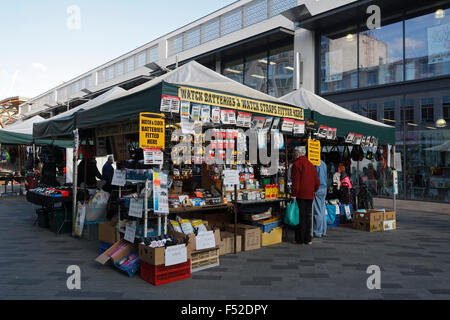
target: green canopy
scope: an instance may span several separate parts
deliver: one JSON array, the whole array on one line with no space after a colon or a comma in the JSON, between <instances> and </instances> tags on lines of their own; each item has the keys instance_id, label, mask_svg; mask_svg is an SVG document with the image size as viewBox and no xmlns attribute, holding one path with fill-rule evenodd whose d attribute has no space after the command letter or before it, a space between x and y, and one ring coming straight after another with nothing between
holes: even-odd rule
<instances>
[{"instance_id":1,"label":"green canopy","mask_svg":"<svg viewBox=\"0 0 450 320\"><path fill-rule=\"evenodd\" d=\"M33 124L39 121L46 120L38 116L32 118L22 122L15 123L5 129L0 129L0 143L3 144L31 145L33 144L40 145L52 145L57 146L63 148L71 148L73 145L73 141L64 141L44 139L33 139L32 132Z\"/></svg>"},{"instance_id":2,"label":"green canopy","mask_svg":"<svg viewBox=\"0 0 450 320\"><path fill-rule=\"evenodd\" d=\"M39 139L53 137L65 137L72 136L74 128L83 129L93 128L102 125L128 120L137 119L142 112L160 113L162 95L178 96L178 90L179 86L191 87L236 96L292 107L293 105L243 85L213 71L193 61L175 70L116 96L111 100L92 105L89 109L79 111L65 117L40 123L34 125L33 136Z\"/></svg>"},{"instance_id":3,"label":"green canopy","mask_svg":"<svg viewBox=\"0 0 450 320\"><path fill-rule=\"evenodd\" d=\"M337 132L338 136L346 136L351 132L368 136L373 136L378 138L381 144L395 144L395 127L390 126L365 117L335 104L303 88L302 89L294 91L279 99L311 111L315 121L322 125L328 126L333 128L337 128Z\"/></svg>"}]
</instances>

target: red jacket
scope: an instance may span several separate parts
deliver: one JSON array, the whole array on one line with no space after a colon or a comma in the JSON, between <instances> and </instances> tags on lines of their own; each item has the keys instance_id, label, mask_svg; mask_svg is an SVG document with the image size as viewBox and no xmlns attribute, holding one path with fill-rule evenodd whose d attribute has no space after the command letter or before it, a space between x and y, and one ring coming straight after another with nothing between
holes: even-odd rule
<instances>
[{"instance_id":1,"label":"red jacket","mask_svg":"<svg viewBox=\"0 0 450 320\"><path fill-rule=\"evenodd\" d=\"M292 166L291 172L292 186L292 196L298 199L313 200L315 193L319 189L320 185L320 181L318 177L315 167L304 155L296 160Z\"/></svg>"}]
</instances>

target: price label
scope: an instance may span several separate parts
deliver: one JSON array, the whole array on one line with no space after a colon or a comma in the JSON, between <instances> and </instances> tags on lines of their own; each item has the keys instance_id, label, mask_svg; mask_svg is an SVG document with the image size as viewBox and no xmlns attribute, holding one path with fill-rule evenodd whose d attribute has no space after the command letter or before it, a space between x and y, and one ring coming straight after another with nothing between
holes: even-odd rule
<instances>
[{"instance_id":1,"label":"price label","mask_svg":"<svg viewBox=\"0 0 450 320\"><path fill-rule=\"evenodd\" d=\"M181 244L182 245L172 246L165 249L165 266L171 266L187 262L187 249L185 245Z\"/></svg>"},{"instance_id":2,"label":"price label","mask_svg":"<svg viewBox=\"0 0 450 320\"><path fill-rule=\"evenodd\" d=\"M133 217L142 218L143 208L143 201L139 199L130 199L130 204L129 211L128 215Z\"/></svg>"},{"instance_id":3,"label":"price label","mask_svg":"<svg viewBox=\"0 0 450 320\"><path fill-rule=\"evenodd\" d=\"M201 250L205 249L214 248L216 245L215 239L213 231L206 231L208 232L199 233L196 237L196 250Z\"/></svg>"},{"instance_id":4,"label":"price label","mask_svg":"<svg viewBox=\"0 0 450 320\"><path fill-rule=\"evenodd\" d=\"M125 237L123 238L127 241L131 243L134 243L135 239L136 229L136 221L128 221L126 225Z\"/></svg>"},{"instance_id":5,"label":"price label","mask_svg":"<svg viewBox=\"0 0 450 320\"><path fill-rule=\"evenodd\" d=\"M126 171L124 170L115 170L114 173L113 177L112 182L111 184L115 186L125 186L126 182Z\"/></svg>"}]
</instances>

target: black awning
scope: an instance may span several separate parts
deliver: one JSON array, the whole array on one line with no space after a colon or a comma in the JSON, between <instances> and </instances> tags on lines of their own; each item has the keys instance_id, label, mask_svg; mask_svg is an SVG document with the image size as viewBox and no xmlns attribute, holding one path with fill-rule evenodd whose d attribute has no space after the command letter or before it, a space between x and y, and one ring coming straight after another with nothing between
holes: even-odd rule
<instances>
[{"instance_id":1,"label":"black awning","mask_svg":"<svg viewBox=\"0 0 450 320\"><path fill-rule=\"evenodd\" d=\"M379 6L381 10L382 20L384 21L389 17L393 17L398 16L401 20L402 14L411 11L424 12L439 8L447 8L450 2L447 0L361 0L339 7L314 16L313 17L305 5L295 7L282 13L282 15L294 22L297 27L303 28L312 31L323 33L331 33L339 30L343 31L353 28L359 24L365 24L368 18L367 9L370 5L375 5Z\"/></svg>"}]
</instances>

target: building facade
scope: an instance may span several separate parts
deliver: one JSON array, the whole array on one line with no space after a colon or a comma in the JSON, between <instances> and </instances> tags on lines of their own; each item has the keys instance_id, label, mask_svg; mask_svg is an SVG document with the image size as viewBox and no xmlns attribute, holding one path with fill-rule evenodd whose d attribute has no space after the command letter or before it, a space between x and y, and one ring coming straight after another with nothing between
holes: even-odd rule
<instances>
[{"instance_id":1,"label":"building facade","mask_svg":"<svg viewBox=\"0 0 450 320\"><path fill-rule=\"evenodd\" d=\"M128 89L147 81L157 74L159 67L172 69L181 64L194 60L241 83L279 98L301 86L364 116L395 126L397 130L397 151L402 153L403 159L399 197L407 199L449 202L450 196L449 133L447 126L450 116L450 2L440 0L411 0L407 2L396 0L241 0L223 8L90 71L21 105L20 113L24 118L38 114L49 117L74 107L115 86ZM377 5L381 10L381 27L369 29L367 7ZM371 175L372 192L381 196L390 196L386 182ZM359 172L351 172L355 176L379 170L380 164L363 163Z\"/></svg>"}]
</instances>

